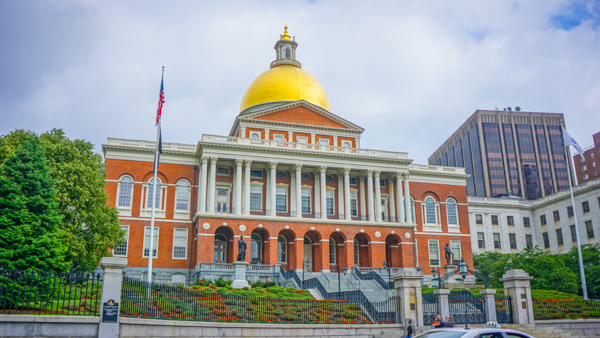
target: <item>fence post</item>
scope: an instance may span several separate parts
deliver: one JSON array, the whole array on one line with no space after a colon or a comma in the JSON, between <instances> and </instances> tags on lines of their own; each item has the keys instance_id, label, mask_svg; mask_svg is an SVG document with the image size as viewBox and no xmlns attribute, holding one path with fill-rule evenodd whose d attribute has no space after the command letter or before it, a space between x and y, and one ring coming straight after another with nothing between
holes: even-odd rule
<instances>
[{"instance_id":1,"label":"fence post","mask_svg":"<svg viewBox=\"0 0 600 338\"><path fill-rule=\"evenodd\" d=\"M497 319L495 303L495 299L496 289L484 289L479 291L482 297L483 295L485 314L486 312L486 322L491 322L489 321L497 322Z\"/></svg>"},{"instance_id":2,"label":"fence post","mask_svg":"<svg viewBox=\"0 0 600 338\"><path fill-rule=\"evenodd\" d=\"M421 281L423 277L422 273L413 268L403 268L399 274L393 277L396 295L399 302L398 306L399 310L397 316L397 323L402 323L403 325L407 325L407 319L412 319L415 327L424 325L423 317L422 298Z\"/></svg>"},{"instance_id":3,"label":"fence post","mask_svg":"<svg viewBox=\"0 0 600 338\"><path fill-rule=\"evenodd\" d=\"M446 321L446 317L450 316L449 309L449 299L448 299L450 292L450 290L446 289L437 289L432 292L435 294L437 298L438 309L440 316L441 314L442 321Z\"/></svg>"},{"instance_id":4,"label":"fence post","mask_svg":"<svg viewBox=\"0 0 600 338\"><path fill-rule=\"evenodd\" d=\"M510 296L512 299L514 324L534 324L534 318L533 313L530 280L533 279L528 273L521 269L516 269L512 270L508 270L500 280L504 283L504 290L505 296Z\"/></svg>"},{"instance_id":5,"label":"fence post","mask_svg":"<svg viewBox=\"0 0 600 338\"><path fill-rule=\"evenodd\" d=\"M119 324L118 319L119 309L119 305L121 301L121 293L123 270L127 264L127 259L123 258L109 257L103 257L100 261L100 267L104 270L100 306L100 315L101 319L99 325L98 338L119 337ZM117 314L116 321L109 321L112 319L107 316L104 316L104 308L110 306L110 304L106 304L111 300L117 304Z\"/></svg>"}]
</instances>

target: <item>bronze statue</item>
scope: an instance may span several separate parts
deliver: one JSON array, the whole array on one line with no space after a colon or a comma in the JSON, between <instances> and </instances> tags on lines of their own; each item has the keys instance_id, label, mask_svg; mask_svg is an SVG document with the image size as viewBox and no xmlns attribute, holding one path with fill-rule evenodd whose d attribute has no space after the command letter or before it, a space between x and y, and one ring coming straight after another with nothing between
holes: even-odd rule
<instances>
[{"instance_id":1,"label":"bronze statue","mask_svg":"<svg viewBox=\"0 0 600 338\"><path fill-rule=\"evenodd\" d=\"M453 255L453 254L450 247L449 248L448 243L446 243L446 245L444 248L445 253L445 257L447 261L447 265L452 265Z\"/></svg>"},{"instance_id":2,"label":"bronze statue","mask_svg":"<svg viewBox=\"0 0 600 338\"><path fill-rule=\"evenodd\" d=\"M237 243L238 247L238 252L237 261L245 261L246 255L246 247L247 247L246 243L243 239L243 234L238 241Z\"/></svg>"}]
</instances>

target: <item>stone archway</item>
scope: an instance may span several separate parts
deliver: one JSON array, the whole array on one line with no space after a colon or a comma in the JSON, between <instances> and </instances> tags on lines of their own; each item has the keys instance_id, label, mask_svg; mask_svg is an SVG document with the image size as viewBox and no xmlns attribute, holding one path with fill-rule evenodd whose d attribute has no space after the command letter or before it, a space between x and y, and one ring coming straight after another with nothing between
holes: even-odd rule
<instances>
[{"instance_id":1,"label":"stone archway","mask_svg":"<svg viewBox=\"0 0 600 338\"><path fill-rule=\"evenodd\" d=\"M270 255L270 245L269 240L270 236L269 232L265 229L261 228L257 228L252 231L250 241L250 260L251 264L268 264L270 260L269 253Z\"/></svg>"},{"instance_id":2,"label":"stone archway","mask_svg":"<svg viewBox=\"0 0 600 338\"><path fill-rule=\"evenodd\" d=\"M294 269L301 268L296 266L296 247L295 242L296 234L292 231L288 229L285 229L280 231L277 237L277 263L282 265L283 268L287 271Z\"/></svg>"},{"instance_id":3,"label":"stone archway","mask_svg":"<svg viewBox=\"0 0 600 338\"><path fill-rule=\"evenodd\" d=\"M369 244L370 240L369 236L363 233L359 233L354 237L355 243L355 253L358 259L358 266L365 267L371 267L372 265L371 245Z\"/></svg>"},{"instance_id":4,"label":"stone archway","mask_svg":"<svg viewBox=\"0 0 600 338\"><path fill-rule=\"evenodd\" d=\"M215 231L214 244L214 253L213 262L218 263L233 263L235 258L233 254L234 245L233 242L233 232L230 227L225 226L221 226Z\"/></svg>"},{"instance_id":5,"label":"stone archway","mask_svg":"<svg viewBox=\"0 0 600 338\"><path fill-rule=\"evenodd\" d=\"M322 268L322 252L321 241L322 237L317 231L311 230L305 233L304 238L304 251L303 261L306 265L307 259L311 259L308 265L308 271L319 272Z\"/></svg>"},{"instance_id":6,"label":"stone archway","mask_svg":"<svg viewBox=\"0 0 600 338\"><path fill-rule=\"evenodd\" d=\"M402 259L401 255L400 244L401 240L399 236L395 234L391 234L386 237L385 244L386 257L385 260L391 267L400 268L402 264Z\"/></svg>"}]
</instances>

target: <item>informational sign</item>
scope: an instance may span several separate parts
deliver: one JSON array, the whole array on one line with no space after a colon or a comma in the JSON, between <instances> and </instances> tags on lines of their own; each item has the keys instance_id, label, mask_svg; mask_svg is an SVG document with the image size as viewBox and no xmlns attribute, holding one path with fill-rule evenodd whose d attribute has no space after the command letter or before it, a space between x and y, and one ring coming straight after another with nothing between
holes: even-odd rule
<instances>
[{"instance_id":1,"label":"informational sign","mask_svg":"<svg viewBox=\"0 0 600 338\"><path fill-rule=\"evenodd\" d=\"M119 310L118 309L118 303L116 303L113 299L109 299L108 302L103 303L103 307L102 322L116 323L117 322Z\"/></svg>"},{"instance_id":2,"label":"informational sign","mask_svg":"<svg viewBox=\"0 0 600 338\"><path fill-rule=\"evenodd\" d=\"M474 284L456 283L444 283L444 287L449 288L447 289L460 288L485 288L485 284Z\"/></svg>"}]
</instances>

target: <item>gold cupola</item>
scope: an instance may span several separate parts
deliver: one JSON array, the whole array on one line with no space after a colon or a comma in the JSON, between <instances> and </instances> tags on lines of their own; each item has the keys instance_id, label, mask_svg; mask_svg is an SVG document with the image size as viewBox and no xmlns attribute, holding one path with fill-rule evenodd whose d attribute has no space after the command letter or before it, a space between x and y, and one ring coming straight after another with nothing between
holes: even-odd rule
<instances>
[{"instance_id":1,"label":"gold cupola","mask_svg":"<svg viewBox=\"0 0 600 338\"><path fill-rule=\"evenodd\" d=\"M329 111L331 111L328 97L324 89L317 79L302 69L301 63L296 60L296 49L298 45L295 41L295 37L290 37L286 25L284 33L276 43L274 47L276 51L276 58L271 64L269 69L258 76L250 85L245 92L241 102L240 111L242 113L252 107L266 103L289 102L304 100Z\"/></svg>"}]
</instances>

